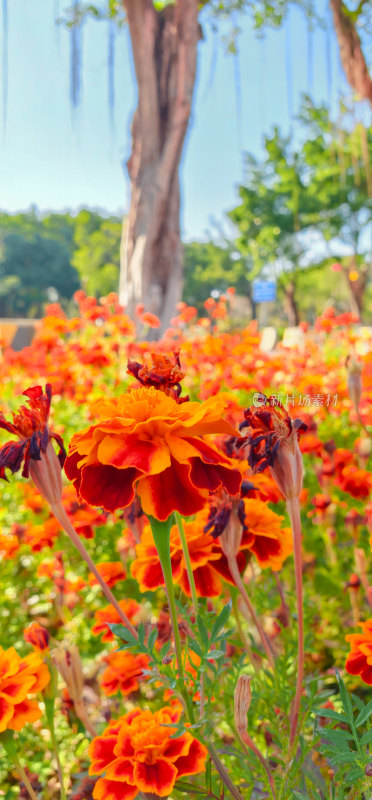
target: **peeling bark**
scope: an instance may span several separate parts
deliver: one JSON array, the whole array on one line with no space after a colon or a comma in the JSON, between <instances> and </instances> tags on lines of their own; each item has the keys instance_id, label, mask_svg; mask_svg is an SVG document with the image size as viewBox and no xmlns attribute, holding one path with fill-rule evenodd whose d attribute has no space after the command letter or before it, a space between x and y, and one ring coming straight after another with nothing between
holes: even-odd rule
<instances>
[{"instance_id":1,"label":"peeling bark","mask_svg":"<svg viewBox=\"0 0 372 800\"><path fill-rule=\"evenodd\" d=\"M198 20L198 0L180 0L160 12L155 10L152 0L123 0L130 32L138 90L138 105L132 121L132 153L127 165L131 183L131 204L122 249L120 288L120 301L125 304L129 313L133 315L136 304L140 302L161 319L160 333L167 327L181 296L183 255L179 219L180 195L178 171L191 111L196 72L197 46L201 35Z\"/></svg>"},{"instance_id":2,"label":"peeling bark","mask_svg":"<svg viewBox=\"0 0 372 800\"><path fill-rule=\"evenodd\" d=\"M335 29L340 49L340 56L347 80L349 84L357 93L363 99L367 99L372 105L372 79L369 73L362 47L361 41L356 29L355 24L345 12L342 0L330 0Z\"/></svg>"}]
</instances>

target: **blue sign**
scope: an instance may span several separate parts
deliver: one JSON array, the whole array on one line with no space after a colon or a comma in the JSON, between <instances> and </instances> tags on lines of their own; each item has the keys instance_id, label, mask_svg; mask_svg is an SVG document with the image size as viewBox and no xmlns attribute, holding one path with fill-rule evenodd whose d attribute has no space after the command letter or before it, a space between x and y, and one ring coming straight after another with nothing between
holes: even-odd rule
<instances>
[{"instance_id":1,"label":"blue sign","mask_svg":"<svg viewBox=\"0 0 372 800\"><path fill-rule=\"evenodd\" d=\"M252 298L254 303L268 302L272 302L276 300L276 282L273 280L268 280L264 281L260 280L253 281L253 289Z\"/></svg>"}]
</instances>

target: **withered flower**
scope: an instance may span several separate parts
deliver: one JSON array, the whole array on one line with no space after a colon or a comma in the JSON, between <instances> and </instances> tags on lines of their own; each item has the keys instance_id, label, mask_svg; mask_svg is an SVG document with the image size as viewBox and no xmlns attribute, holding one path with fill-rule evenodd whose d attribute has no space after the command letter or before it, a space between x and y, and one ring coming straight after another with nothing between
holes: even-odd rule
<instances>
[{"instance_id":1,"label":"withered flower","mask_svg":"<svg viewBox=\"0 0 372 800\"><path fill-rule=\"evenodd\" d=\"M179 349L173 352L173 362L169 355L151 352L148 362L143 364L135 361L128 361L127 368L127 372L135 377L138 382L143 386L151 386L162 391L171 396L180 404L189 400L189 396L180 397L182 391L181 382L185 375L181 367Z\"/></svg>"},{"instance_id":2,"label":"withered flower","mask_svg":"<svg viewBox=\"0 0 372 800\"><path fill-rule=\"evenodd\" d=\"M302 488L303 472L303 465L302 456L298 443L298 436L307 430L307 426L300 418L292 419L283 406L274 396L267 398L262 394L263 402L259 407L249 407L244 413L245 420L240 424L240 431L248 427L248 432L242 439L237 442L237 447L248 446L248 464L254 472L261 472L268 467L281 492L287 500L299 496Z\"/></svg>"}]
</instances>

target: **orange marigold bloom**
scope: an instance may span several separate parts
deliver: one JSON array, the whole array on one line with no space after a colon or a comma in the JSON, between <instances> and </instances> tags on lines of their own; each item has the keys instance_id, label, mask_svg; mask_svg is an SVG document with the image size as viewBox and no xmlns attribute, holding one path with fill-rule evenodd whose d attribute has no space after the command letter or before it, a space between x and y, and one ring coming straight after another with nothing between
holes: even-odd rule
<instances>
[{"instance_id":1,"label":"orange marigold bloom","mask_svg":"<svg viewBox=\"0 0 372 800\"><path fill-rule=\"evenodd\" d=\"M42 713L36 700L30 700L28 696L36 694L44 689L50 680L50 675L47 667L36 653L31 654L22 660L13 647L6 650L0 647L0 733L8 729L19 731L28 722L33 722L40 718Z\"/></svg>"},{"instance_id":2,"label":"orange marigold bloom","mask_svg":"<svg viewBox=\"0 0 372 800\"><path fill-rule=\"evenodd\" d=\"M20 544L18 538L14 535L5 535L0 533L0 555L1 559L10 559L14 557L19 550Z\"/></svg>"},{"instance_id":3,"label":"orange marigold bloom","mask_svg":"<svg viewBox=\"0 0 372 800\"><path fill-rule=\"evenodd\" d=\"M259 499L243 498L245 522L242 532L242 537L237 560L240 571L243 572L253 553L262 568L269 567L275 571L280 570L284 561L292 552L293 547L291 529L281 527L284 517L277 514ZM197 593L201 597L216 597L221 595L223 587L221 578L230 583L234 583L229 570L227 559L221 547L220 540L205 532L209 512L205 510L198 514L194 521L185 521L184 526ZM131 566L132 575L137 579L142 592L155 589L165 584L150 525L146 525L142 534L140 543L136 547L136 558ZM190 590L187 572L177 526L171 527L170 540L170 551L173 579L189 597Z\"/></svg>"},{"instance_id":4,"label":"orange marigold bloom","mask_svg":"<svg viewBox=\"0 0 372 800\"><path fill-rule=\"evenodd\" d=\"M203 532L207 517L202 511L194 521L186 521L184 525L194 577L197 594L202 597L216 597L221 595L222 591L221 575L227 580L232 581L228 568L227 561L221 549L219 542ZM140 543L136 547L136 558L131 567L132 576L138 581L141 591L153 590L165 584L160 562L150 526L146 525L142 534ZM170 549L173 579L189 597L191 593L178 529L175 524L171 529L170 540ZM243 566L246 566L246 558Z\"/></svg>"},{"instance_id":5,"label":"orange marigold bloom","mask_svg":"<svg viewBox=\"0 0 372 800\"><path fill-rule=\"evenodd\" d=\"M50 634L49 634L48 630L37 622L33 622L25 628L23 632L25 641L32 645L33 648L37 651L46 651L49 647Z\"/></svg>"},{"instance_id":6,"label":"orange marigold bloom","mask_svg":"<svg viewBox=\"0 0 372 800\"><path fill-rule=\"evenodd\" d=\"M156 328L160 327L161 323L158 317L154 314L150 312L146 311L141 314L140 318L142 323L147 325L152 328Z\"/></svg>"},{"instance_id":7,"label":"orange marigold bloom","mask_svg":"<svg viewBox=\"0 0 372 800\"><path fill-rule=\"evenodd\" d=\"M96 564L96 568L107 584L110 588L120 581L125 580L126 576L126 572L121 562L103 562ZM97 579L91 572L89 575L89 585L91 586L98 585Z\"/></svg>"},{"instance_id":8,"label":"orange marigold bloom","mask_svg":"<svg viewBox=\"0 0 372 800\"><path fill-rule=\"evenodd\" d=\"M345 666L348 673L352 675L360 675L363 681L368 685L372 685L372 619L368 619L365 623L360 623L363 633L354 634L350 634L345 637L347 641L351 643L351 652L347 658Z\"/></svg>"},{"instance_id":9,"label":"orange marigold bloom","mask_svg":"<svg viewBox=\"0 0 372 800\"><path fill-rule=\"evenodd\" d=\"M29 545L33 552L38 552L47 547L52 547L61 531L60 523L52 516L40 524L36 525L29 523L26 528L23 539L24 543Z\"/></svg>"},{"instance_id":10,"label":"orange marigold bloom","mask_svg":"<svg viewBox=\"0 0 372 800\"><path fill-rule=\"evenodd\" d=\"M114 651L104 658L108 665L101 677L101 686L103 691L107 696L111 696L119 692L126 696L138 690L140 681L144 680L146 676L144 675L143 670L148 668L149 662L147 657L141 654L134 655L127 651Z\"/></svg>"},{"instance_id":11,"label":"orange marigold bloom","mask_svg":"<svg viewBox=\"0 0 372 800\"><path fill-rule=\"evenodd\" d=\"M90 507L87 503L79 501L75 490L72 485L67 485L63 491L62 500L66 511L78 535L91 540L94 536L94 528L100 525L104 525L107 519L107 515L99 512L94 508Z\"/></svg>"},{"instance_id":12,"label":"orange marigold bloom","mask_svg":"<svg viewBox=\"0 0 372 800\"><path fill-rule=\"evenodd\" d=\"M230 465L232 461L203 439L205 434L221 434L236 435L235 429L221 417L226 404L212 397L203 403L190 402L179 405L173 397L168 396L152 387L143 387L107 401L98 401L94 409L101 420L73 437L66 463L66 474L74 483L80 497L93 504L102 506L109 511L127 507L134 499L136 489L145 513L165 521L175 509L185 516L193 515L203 507L210 492L223 485L231 495L236 495L240 489L241 473Z\"/></svg>"},{"instance_id":13,"label":"orange marigold bloom","mask_svg":"<svg viewBox=\"0 0 372 800\"><path fill-rule=\"evenodd\" d=\"M110 629L108 623L113 624L120 624L121 622L120 618L115 608L110 604L105 607L96 611L95 616L96 621L92 628L92 633L95 635L99 635L103 632L102 641L107 642L111 641L115 638ZM139 604L134 600L128 599L124 599L118 602L121 608L132 624L136 624L141 608Z\"/></svg>"},{"instance_id":14,"label":"orange marigold bloom","mask_svg":"<svg viewBox=\"0 0 372 800\"><path fill-rule=\"evenodd\" d=\"M335 482L343 491L348 493L353 497L357 499L368 498L372 489L372 475L366 470L360 469L352 464L343 468L340 475L336 478Z\"/></svg>"},{"instance_id":15,"label":"orange marigold bloom","mask_svg":"<svg viewBox=\"0 0 372 800\"><path fill-rule=\"evenodd\" d=\"M155 713L137 708L122 717L115 723L109 725L103 735L95 738L90 744L89 751L91 762L88 774L106 775L99 779L93 791L93 800L134 800L140 792L154 794L160 797L167 797L173 790L176 780L182 776L196 774L203 771L207 755L207 749L187 732L177 738L172 738L172 727L165 727L178 722L180 715L179 708L165 707Z\"/></svg>"},{"instance_id":16,"label":"orange marigold bloom","mask_svg":"<svg viewBox=\"0 0 372 800\"><path fill-rule=\"evenodd\" d=\"M241 549L249 549L256 557L258 562L262 568L270 567L274 571L280 570L285 559L292 553L293 547L291 527L280 527L284 517L275 513L265 503L258 499L244 498L245 520L245 531L243 535Z\"/></svg>"}]
</instances>

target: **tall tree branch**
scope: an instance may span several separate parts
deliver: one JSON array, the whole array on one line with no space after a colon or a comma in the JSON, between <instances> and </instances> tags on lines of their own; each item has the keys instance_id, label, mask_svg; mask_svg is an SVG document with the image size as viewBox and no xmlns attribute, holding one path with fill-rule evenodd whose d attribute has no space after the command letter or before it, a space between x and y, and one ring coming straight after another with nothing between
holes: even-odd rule
<instances>
[{"instance_id":1,"label":"tall tree branch","mask_svg":"<svg viewBox=\"0 0 372 800\"><path fill-rule=\"evenodd\" d=\"M356 30L355 24L345 12L345 7L342 0L330 0L330 4L332 9L335 29L340 49L340 56L347 80L349 84L357 93L363 99L367 99L372 105L372 79L369 72L364 55L360 38Z\"/></svg>"}]
</instances>

